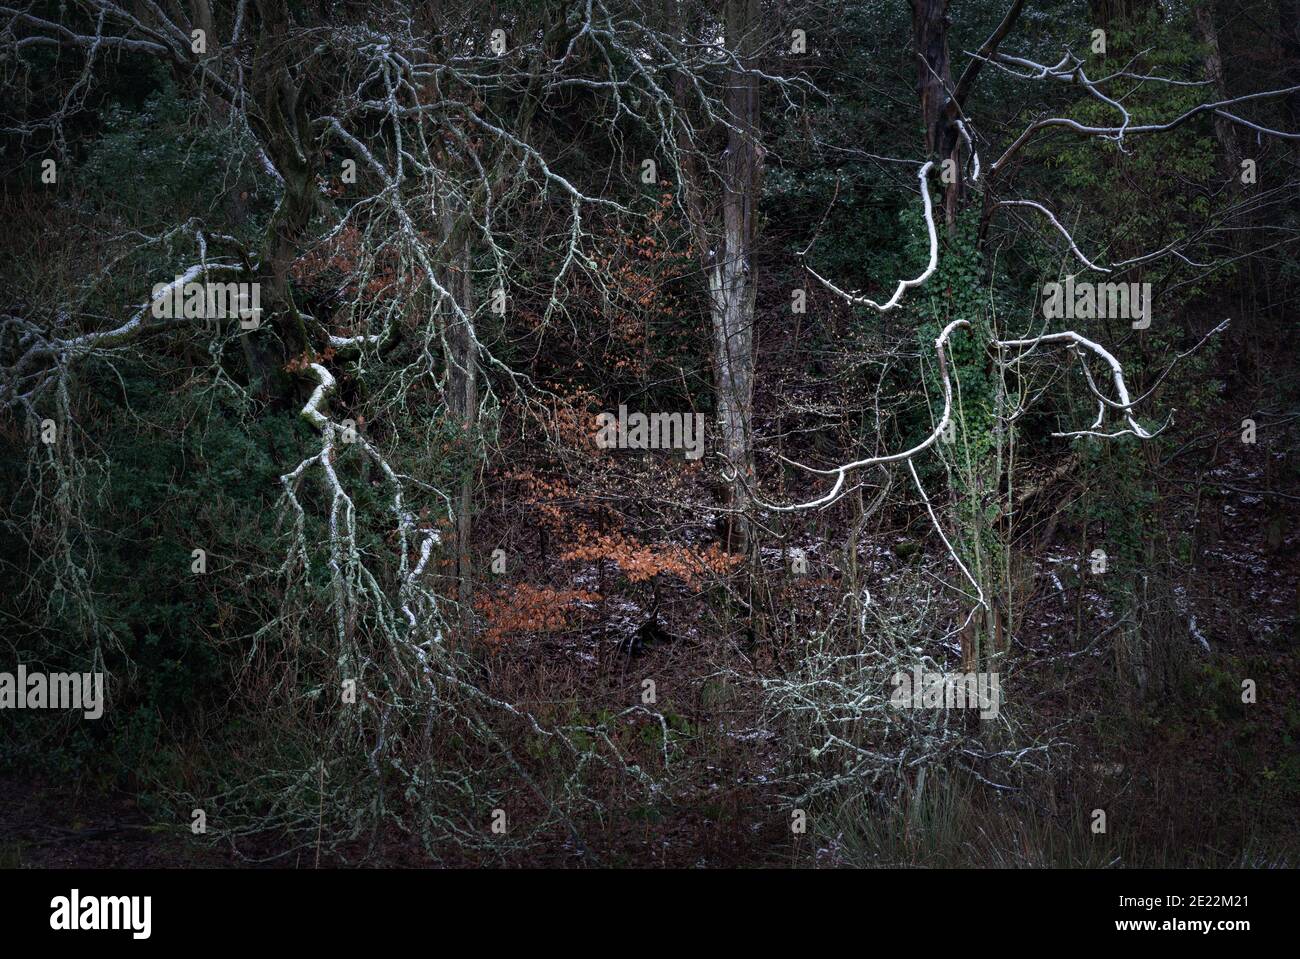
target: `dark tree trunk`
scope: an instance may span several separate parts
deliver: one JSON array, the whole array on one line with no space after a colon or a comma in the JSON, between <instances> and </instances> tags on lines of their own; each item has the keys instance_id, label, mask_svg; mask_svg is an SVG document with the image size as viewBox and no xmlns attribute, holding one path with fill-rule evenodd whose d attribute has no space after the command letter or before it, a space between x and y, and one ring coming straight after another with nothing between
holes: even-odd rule
<instances>
[{"instance_id":1,"label":"dark tree trunk","mask_svg":"<svg viewBox=\"0 0 1300 959\"><path fill-rule=\"evenodd\" d=\"M912 0L913 37L918 73L917 89L924 126L926 154L939 164L944 191L945 221L952 230L962 194L960 138L957 122L960 114L951 73L948 38L951 21L949 14L949 0Z\"/></svg>"},{"instance_id":2,"label":"dark tree trunk","mask_svg":"<svg viewBox=\"0 0 1300 959\"><path fill-rule=\"evenodd\" d=\"M1279 0L1278 6L1282 53L1284 58L1283 85L1287 87L1300 87L1300 0ZM1285 102L1289 125L1287 129L1293 132L1300 129L1300 89L1287 96Z\"/></svg>"}]
</instances>

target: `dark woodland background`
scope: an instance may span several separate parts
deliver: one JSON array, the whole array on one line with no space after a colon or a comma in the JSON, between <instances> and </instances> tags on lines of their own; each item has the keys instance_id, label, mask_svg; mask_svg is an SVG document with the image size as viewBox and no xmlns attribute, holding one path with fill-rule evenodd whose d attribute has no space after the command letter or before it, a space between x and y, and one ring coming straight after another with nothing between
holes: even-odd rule
<instances>
[{"instance_id":1,"label":"dark woodland background","mask_svg":"<svg viewBox=\"0 0 1300 959\"><path fill-rule=\"evenodd\" d=\"M0 5L0 217L0 669L105 670L110 703L98 722L54 711L0 714L0 865L378 864L676 866L1294 866L1300 853L1299 384L1296 373L1300 14L1296 1L1014 0L416 3L289 0L25 3ZM262 285L261 327L152 320L108 338L149 302L150 290L195 266ZM1074 328L1119 359L1140 421L1155 438L1074 436L1098 415L1083 369L1110 395L1105 364L1053 347L1007 369L992 342ZM999 672L1001 715L887 709L890 674L917 665ZM703 459L594 447L595 415L627 408L701 413L710 430ZM1153 321L1043 319L1041 286L1066 276L1152 284ZM905 461L857 470L824 509L775 511L828 493L835 477L807 472L916 446L944 408L934 338L960 318L946 361L955 386L955 437ZM917 166L927 160L939 255L936 271L888 313L849 303L812 275L883 302L928 262ZM724 380L715 275L728 286L747 389ZM975 56L982 49L1051 67L1069 50L1101 89ZM1045 116L1112 131L1100 136L1058 125L1019 135ZM1119 103L1136 126L1182 122L1116 138ZM1268 91L1217 112L1193 108Z\"/></svg>"}]
</instances>

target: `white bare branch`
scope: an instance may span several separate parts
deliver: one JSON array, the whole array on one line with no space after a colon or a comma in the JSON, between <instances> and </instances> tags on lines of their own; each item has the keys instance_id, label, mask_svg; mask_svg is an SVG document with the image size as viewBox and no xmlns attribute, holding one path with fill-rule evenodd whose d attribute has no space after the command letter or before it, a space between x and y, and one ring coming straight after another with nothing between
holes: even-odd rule
<instances>
[{"instance_id":1,"label":"white bare branch","mask_svg":"<svg viewBox=\"0 0 1300 959\"><path fill-rule=\"evenodd\" d=\"M904 294L907 290L923 285L936 270L938 263L938 239L927 181L927 176L934 165L932 161L928 161L920 167L917 175L923 204L923 212L929 240L929 256L926 268L916 278L899 280L892 296L885 303L879 303L855 291L851 292L843 290L805 264L805 268L813 277L846 302L855 305L868 306L882 313L895 309L901 302Z\"/></svg>"}]
</instances>

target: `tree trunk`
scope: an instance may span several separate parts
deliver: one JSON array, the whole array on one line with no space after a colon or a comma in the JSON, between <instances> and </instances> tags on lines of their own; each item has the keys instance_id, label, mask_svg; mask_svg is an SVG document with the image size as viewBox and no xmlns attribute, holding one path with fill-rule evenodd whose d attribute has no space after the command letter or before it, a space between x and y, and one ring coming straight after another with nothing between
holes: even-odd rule
<instances>
[{"instance_id":1,"label":"tree trunk","mask_svg":"<svg viewBox=\"0 0 1300 959\"><path fill-rule=\"evenodd\" d=\"M1198 30L1207 48L1205 59L1206 78L1212 83L1216 98L1222 100L1228 98L1212 0L1204 0L1196 6L1195 15ZM1224 168L1234 184L1240 184L1241 152L1231 121L1215 113L1212 121L1222 154Z\"/></svg>"},{"instance_id":2,"label":"tree trunk","mask_svg":"<svg viewBox=\"0 0 1300 959\"><path fill-rule=\"evenodd\" d=\"M468 323L449 303L446 307L449 381L448 400L451 414L461 432L461 440L467 453L474 443L478 424L478 362L477 347ZM462 613L469 623L473 594L473 581L470 551L473 527L472 507L475 469L471 457L460 482L456 515L456 573ZM449 212L443 212L443 224L453 253L444 284L465 316L472 315L474 308L471 269L471 248L462 224L458 229Z\"/></svg>"},{"instance_id":3,"label":"tree trunk","mask_svg":"<svg viewBox=\"0 0 1300 959\"><path fill-rule=\"evenodd\" d=\"M310 338L292 297L289 271L300 250L301 240L320 204L316 175L321 160L318 140L313 133L305 101L309 94L307 86L296 80L283 48L290 29L290 17L283 0L265 0L254 5L257 22L249 27L254 37L249 92L254 109L248 111L248 121L282 178L282 195L263 235L259 255L262 310L276 336L265 330L249 340L249 355L258 396L267 402L286 387L287 381L282 368L285 360L309 348Z\"/></svg>"},{"instance_id":4,"label":"tree trunk","mask_svg":"<svg viewBox=\"0 0 1300 959\"><path fill-rule=\"evenodd\" d=\"M1283 72L1282 85L1288 87L1300 87L1300 0L1279 0L1278 7L1280 30L1280 43L1285 65ZM1290 123L1286 129L1293 132L1300 128L1300 89L1288 95L1285 100L1286 110Z\"/></svg>"},{"instance_id":5,"label":"tree trunk","mask_svg":"<svg viewBox=\"0 0 1300 959\"><path fill-rule=\"evenodd\" d=\"M756 290L753 253L756 230L755 204L762 176L762 152L758 143L759 101L757 78L734 71L726 93L730 124L722 166L722 234L707 264L713 337L713 349L722 451L737 478L731 485L729 506L733 511L727 546L734 551L744 551L749 545L749 528L742 511L748 506L747 483L752 482L752 411L754 364L754 314ZM726 10L726 44L742 68L752 64L759 18L759 0L729 0Z\"/></svg>"},{"instance_id":6,"label":"tree trunk","mask_svg":"<svg viewBox=\"0 0 1300 959\"><path fill-rule=\"evenodd\" d=\"M944 185L944 202L945 220L950 230L954 227L962 190L960 139L957 125L959 106L955 97L949 56L948 33L951 22L949 14L949 0L912 0L913 39L918 61L918 76L917 89L924 125L926 154L940 163L941 181Z\"/></svg>"}]
</instances>

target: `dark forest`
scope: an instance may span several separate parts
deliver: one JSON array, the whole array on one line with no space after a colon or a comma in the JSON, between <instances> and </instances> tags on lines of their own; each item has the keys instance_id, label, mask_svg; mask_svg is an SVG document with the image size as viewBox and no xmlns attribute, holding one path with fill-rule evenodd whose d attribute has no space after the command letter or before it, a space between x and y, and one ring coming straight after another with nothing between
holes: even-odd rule
<instances>
[{"instance_id":1,"label":"dark forest","mask_svg":"<svg viewBox=\"0 0 1300 959\"><path fill-rule=\"evenodd\" d=\"M1267 869L1300 864L1300 381L1295 360L1300 228L1300 4L1295 0L446 0L0 0L0 868L284 867Z\"/></svg>"}]
</instances>

